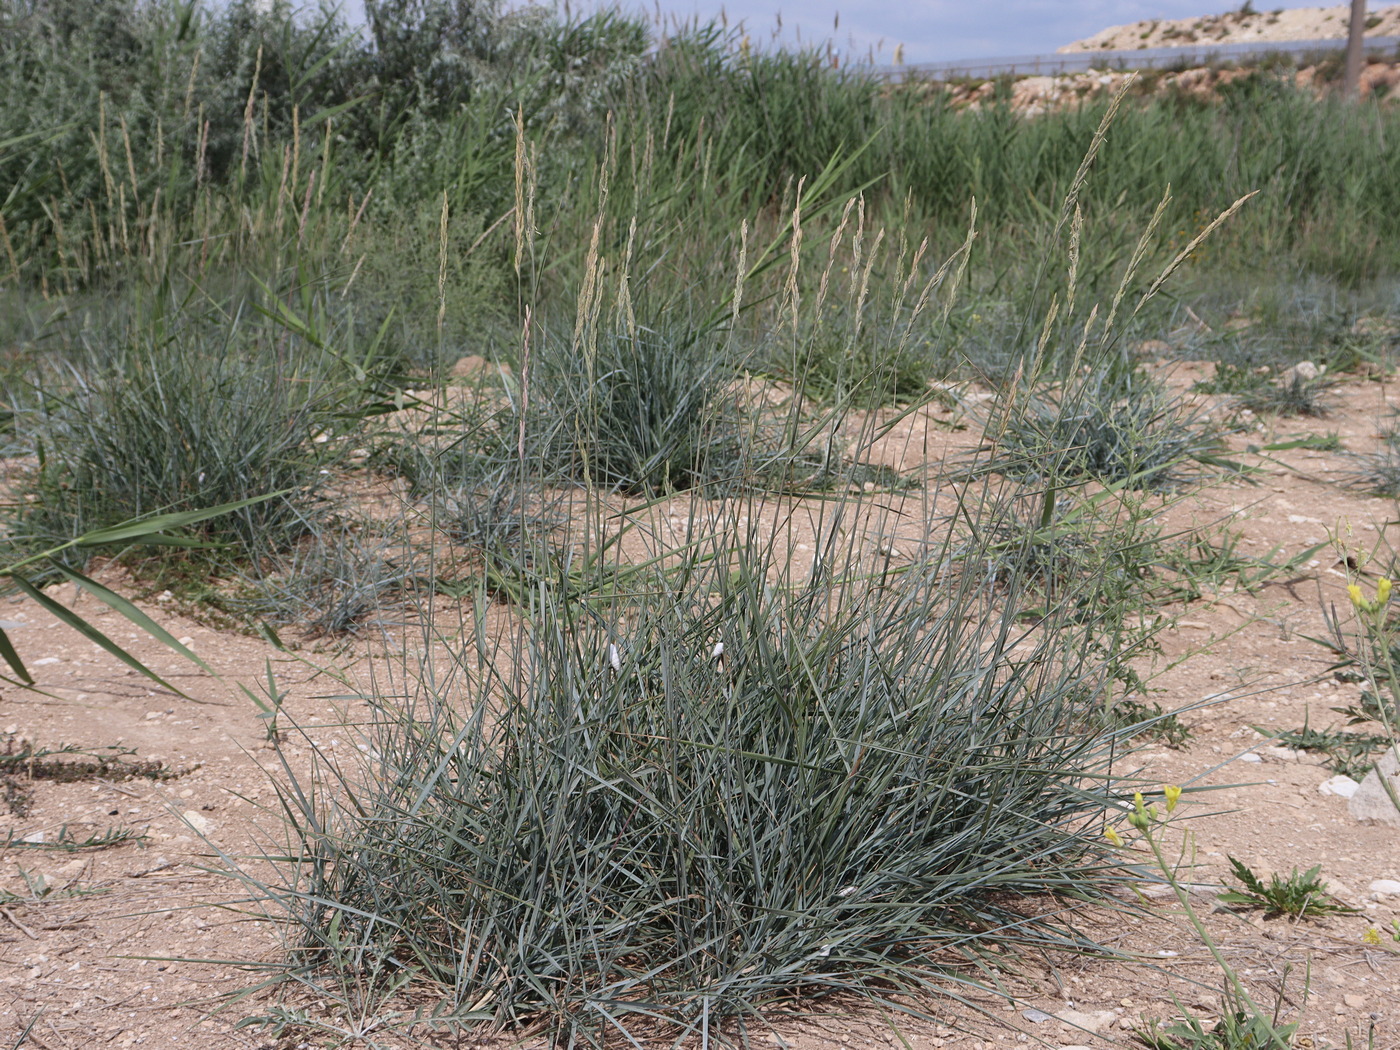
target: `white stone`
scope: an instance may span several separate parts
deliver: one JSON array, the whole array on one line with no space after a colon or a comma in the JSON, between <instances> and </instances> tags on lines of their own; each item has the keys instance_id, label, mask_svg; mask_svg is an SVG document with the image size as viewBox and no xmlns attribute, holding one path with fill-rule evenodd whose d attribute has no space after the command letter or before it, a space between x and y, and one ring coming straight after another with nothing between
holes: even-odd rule
<instances>
[{"instance_id":1,"label":"white stone","mask_svg":"<svg viewBox=\"0 0 1400 1050\"><path fill-rule=\"evenodd\" d=\"M1349 903L1356 903L1360 897L1348 886L1339 880L1328 877L1326 881L1326 888L1328 893L1335 897Z\"/></svg>"},{"instance_id":2,"label":"white stone","mask_svg":"<svg viewBox=\"0 0 1400 1050\"><path fill-rule=\"evenodd\" d=\"M1400 881L1388 879L1379 879L1371 882L1368 887L1369 891L1373 894L1385 896L1400 896Z\"/></svg>"},{"instance_id":3,"label":"white stone","mask_svg":"<svg viewBox=\"0 0 1400 1050\"><path fill-rule=\"evenodd\" d=\"M1238 760L1247 763L1262 763L1262 758L1258 754L1251 752L1247 752L1238 756Z\"/></svg>"},{"instance_id":4,"label":"white stone","mask_svg":"<svg viewBox=\"0 0 1400 1050\"><path fill-rule=\"evenodd\" d=\"M182 815L185 822L200 836L207 836L213 829L214 823L195 810L186 810Z\"/></svg>"},{"instance_id":5,"label":"white stone","mask_svg":"<svg viewBox=\"0 0 1400 1050\"><path fill-rule=\"evenodd\" d=\"M1086 1011L1070 1010L1064 1010L1058 1012L1054 1015L1058 1020L1077 1028L1096 1033L1102 1028L1110 1027L1118 1016L1111 1010Z\"/></svg>"},{"instance_id":6,"label":"white stone","mask_svg":"<svg viewBox=\"0 0 1400 1050\"><path fill-rule=\"evenodd\" d=\"M1319 784L1317 789L1320 794L1336 796L1349 799L1357 792L1360 784L1349 776L1338 774Z\"/></svg>"},{"instance_id":7,"label":"white stone","mask_svg":"<svg viewBox=\"0 0 1400 1050\"><path fill-rule=\"evenodd\" d=\"M1374 767L1365 777L1348 803L1349 812L1354 819L1364 822L1386 824L1400 829L1400 813L1386 786L1400 798L1400 747L1392 747L1379 760ZM1381 782L1384 776L1387 783Z\"/></svg>"},{"instance_id":8,"label":"white stone","mask_svg":"<svg viewBox=\"0 0 1400 1050\"><path fill-rule=\"evenodd\" d=\"M1308 381L1316 379L1324 371L1312 362L1304 360L1298 362L1284 373L1286 381Z\"/></svg>"}]
</instances>

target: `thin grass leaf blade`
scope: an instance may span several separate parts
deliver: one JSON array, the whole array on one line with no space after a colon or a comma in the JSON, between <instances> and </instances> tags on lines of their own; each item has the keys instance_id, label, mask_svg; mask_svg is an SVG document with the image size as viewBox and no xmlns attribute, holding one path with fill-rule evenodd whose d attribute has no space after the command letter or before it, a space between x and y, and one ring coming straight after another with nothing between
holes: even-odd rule
<instances>
[{"instance_id":1,"label":"thin grass leaf blade","mask_svg":"<svg viewBox=\"0 0 1400 1050\"><path fill-rule=\"evenodd\" d=\"M34 680L23 665L22 661L4 629L0 629L0 655L22 681L27 685L34 685Z\"/></svg>"},{"instance_id":2,"label":"thin grass leaf blade","mask_svg":"<svg viewBox=\"0 0 1400 1050\"><path fill-rule=\"evenodd\" d=\"M74 612L46 595L21 576L11 574L11 578L22 591L56 617L134 670L180 696L192 700L185 692L167 681L100 631Z\"/></svg>"},{"instance_id":3,"label":"thin grass leaf blade","mask_svg":"<svg viewBox=\"0 0 1400 1050\"><path fill-rule=\"evenodd\" d=\"M84 575L59 564L57 568L67 578L88 591L105 604L175 652L194 663L210 674L217 677L217 673L197 654L184 645L129 600Z\"/></svg>"},{"instance_id":4,"label":"thin grass leaf blade","mask_svg":"<svg viewBox=\"0 0 1400 1050\"><path fill-rule=\"evenodd\" d=\"M187 527L234 511L289 494L292 490L282 490L255 497L224 504L198 511L168 513L87 533L73 541L74 546L94 546L125 542L140 542L151 536L160 536L172 530ZM169 537L162 537L157 543L169 543Z\"/></svg>"}]
</instances>

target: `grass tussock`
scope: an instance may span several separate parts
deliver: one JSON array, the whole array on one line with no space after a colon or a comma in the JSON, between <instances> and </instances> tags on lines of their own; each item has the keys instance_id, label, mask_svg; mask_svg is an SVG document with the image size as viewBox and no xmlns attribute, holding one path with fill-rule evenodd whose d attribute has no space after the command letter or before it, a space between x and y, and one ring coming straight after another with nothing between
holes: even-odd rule
<instances>
[{"instance_id":1,"label":"grass tussock","mask_svg":"<svg viewBox=\"0 0 1400 1050\"><path fill-rule=\"evenodd\" d=\"M277 885L257 889L287 908L298 966L344 968L347 959L384 979L406 972L437 987L445 1011L512 1024L545 1023L563 1038L600 1043L612 1032L661 1028L679 1039L749 1020L758 1009L854 991L877 997L939 983L956 991L960 964L1031 946L1074 949L1082 943L1063 913L1031 902L1096 895L1108 870L1100 831L1111 761L1131 730L1108 728L1100 717L1112 687L1101 660L1068 640L1094 628L1065 615L1029 627L974 574L950 570L946 547L896 573L871 573L862 550L840 539L843 511L832 512L811 565L795 566L774 539L739 524L741 504L717 509L705 537L610 601L577 602L570 581L545 574L526 600L525 626L500 639L478 629L451 681L418 674L393 701L372 697L361 762L336 763L313 782L300 779L282 794L294 846Z\"/></svg>"}]
</instances>

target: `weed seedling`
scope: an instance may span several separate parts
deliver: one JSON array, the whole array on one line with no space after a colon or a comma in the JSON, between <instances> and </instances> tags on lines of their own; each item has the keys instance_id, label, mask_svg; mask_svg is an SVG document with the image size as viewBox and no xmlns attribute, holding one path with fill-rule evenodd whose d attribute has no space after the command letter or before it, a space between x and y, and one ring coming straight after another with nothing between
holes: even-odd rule
<instances>
[{"instance_id":1,"label":"weed seedling","mask_svg":"<svg viewBox=\"0 0 1400 1050\"><path fill-rule=\"evenodd\" d=\"M1280 746L1317 753L1326 757L1330 771L1359 780L1372 767L1375 754L1386 746L1388 738L1375 734L1351 733L1336 729L1316 730L1305 723L1300 729L1274 734L1260 727L1253 727L1259 732L1274 739Z\"/></svg>"},{"instance_id":2,"label":"weed seedling","mask_svg":"<svg viewBox=\"0 0 1400 1050\"><path fill-rule=\"evenodd\" d=\"M1259 450L1268 452L1298 450L1333 452L1343 451L1345 447L1340 435L1335 431L1330 431L1324 434L1308 434L1259 446Z\"/></svg>"},{"instance_id":3,"label":"weed seedling","mask_svg":"<svg viewBox=\"0 0 1400 1050\"><path fill-rule=\"evenodd\" d=\"M1125 727L1140 727L1140 734L1160 742L1173 749L1179 749L1191 738L1192 730L1173 712L1168 712L1158 703L1149 704L1129 698L1124 698L1114 705L1110 714L1114 724Z\"/></svg>"},{"instance_id":4,"label":"weed seedling","mask_svg":"<svg viewBox=\"0 0 1400 1050\"><path fill-rule=\"evenodd\" d=\"M1301 416L1318 417L1325 416L1329 410L1329 392L1336 384L1336 380L1324 375L1308 376L1294 372L1281 381L1265 383L1239 395L1240 406L1257 413L1281 416Z\"/></svg>"},{"instance_id":5,"label":"weed seedling","mask_svg":"<svg viewBox=\"0 0 1400 1050\"><path fill-rule=\"evenodd\" d=\"M282 706L288 693L278 689L269 659L265 664L266 680L258 684L259 695L240 683L240 688L258 709L258 718L264 722L265 738L269 743L274 743L280 739L278 720L282 712Z\"/></svg>"},{"instance_id":6,"label":"weed seedling","mask_svg":"<svg viewBox=\"0 0 1400 1050\"><path fill-rule=\"evenodd\" d=\"M144 845L147 839L146 835L131 828L117 826L109 827L99 832L92 832L80 837L74 834L65 823L60 828L55 837L50 839L42 834L19 836L12 830L7 832L4 842L0 842L0 850L13 849L29 849L72 853L87 850L100 850L135 842Z\"/></svg>"},{"instance_id":7,"label":"weed seedling","mask_svg":"<svg viewBox=\"0 0 1400 1050\"><path fill-rule=\"evenodd\" d=\"M1154 1019L1149 1021L1146 1028L1134 1030L1135 1040L1150 1050L1270 1050L1290 1047L1298 1026L1295 1022L1280 1025L1276 1010L1274 1017L1268 1018L1252 1011L1228 985L1222 995L1222 1008L1219 1020L1209 1028L1201 1019L1183 1011L1180 1018L1164 1023ZM1279 1003L1283 1001L1281 989Z\"/></svg>"},{"instance_id":8,"label":"weed seedling","mask_svg":"<svg viewBox=\"0 0 1400 1050\"><path fill-rule=\"evenodd\" d=\"M1339 903L1328 894L1320 877L1321 866L1317 864L1301 875L1296 868L1286 877L1273 873L1266 885L1245 863L1231 856L1229 860L1235 875L1244 889L1220 894L1218 899L1224 903L1265 910L1266 915L1288 915L1300 918L1352 912L1356 910Z\"/></svg>"}]
</instances>

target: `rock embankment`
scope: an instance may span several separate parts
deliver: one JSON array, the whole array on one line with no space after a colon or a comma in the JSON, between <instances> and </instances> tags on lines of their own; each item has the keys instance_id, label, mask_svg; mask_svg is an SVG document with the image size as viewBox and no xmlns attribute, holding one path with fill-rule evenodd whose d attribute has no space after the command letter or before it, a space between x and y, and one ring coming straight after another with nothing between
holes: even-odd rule
<instances>
[{"instance_id":1,"label":"rock embankment","mask_svg":"<svg viewBox=\"0 0 1400 1050\"><path fill-rule=\"evenodd\" d=\"M1131 73L1115 70L1091 70L1050 76L1030 76L1014 80L1008 86L1004 81L975 79L936 85L949 94L949 103L956 108L979 108L1005 101L1015 110L1029 117L1060 110L1100 97L1117 93ZM1295 70L1287 69L1265 72L1252 68L1226 68L1202 67L1168 72L1152 71L1136 74L1138 89L1144 94L1178 93L1207 100L1228 84L1252 76L1273 76L1290 80L1300 88L1315 92L1319 97L1340 89L1339 70L1310 64ZM1371 62L1361 72L1360 87L1361 97L1374 97L1391 102L1400 101L1400 63Z\"/></svg>"},{"instance_id":2,"label":"rock embankment","mask_svg":"<svg viewBox=\"0 0 1400 1050\"><path fill-rule=\"evenodd\" d=\"M1126 50L1209 44L1341 39L1347 37L1351 5L1256 11L1247 3L1237 10L1217 15L1171 20L1148 20L1107 28L1089 37L1058 48L1061 53L1106 50ZM1366 24L1366 36L1371 37L1400 36L1400 3L1383 6L1371 5Z\"/></svg>"}]
</instances>

